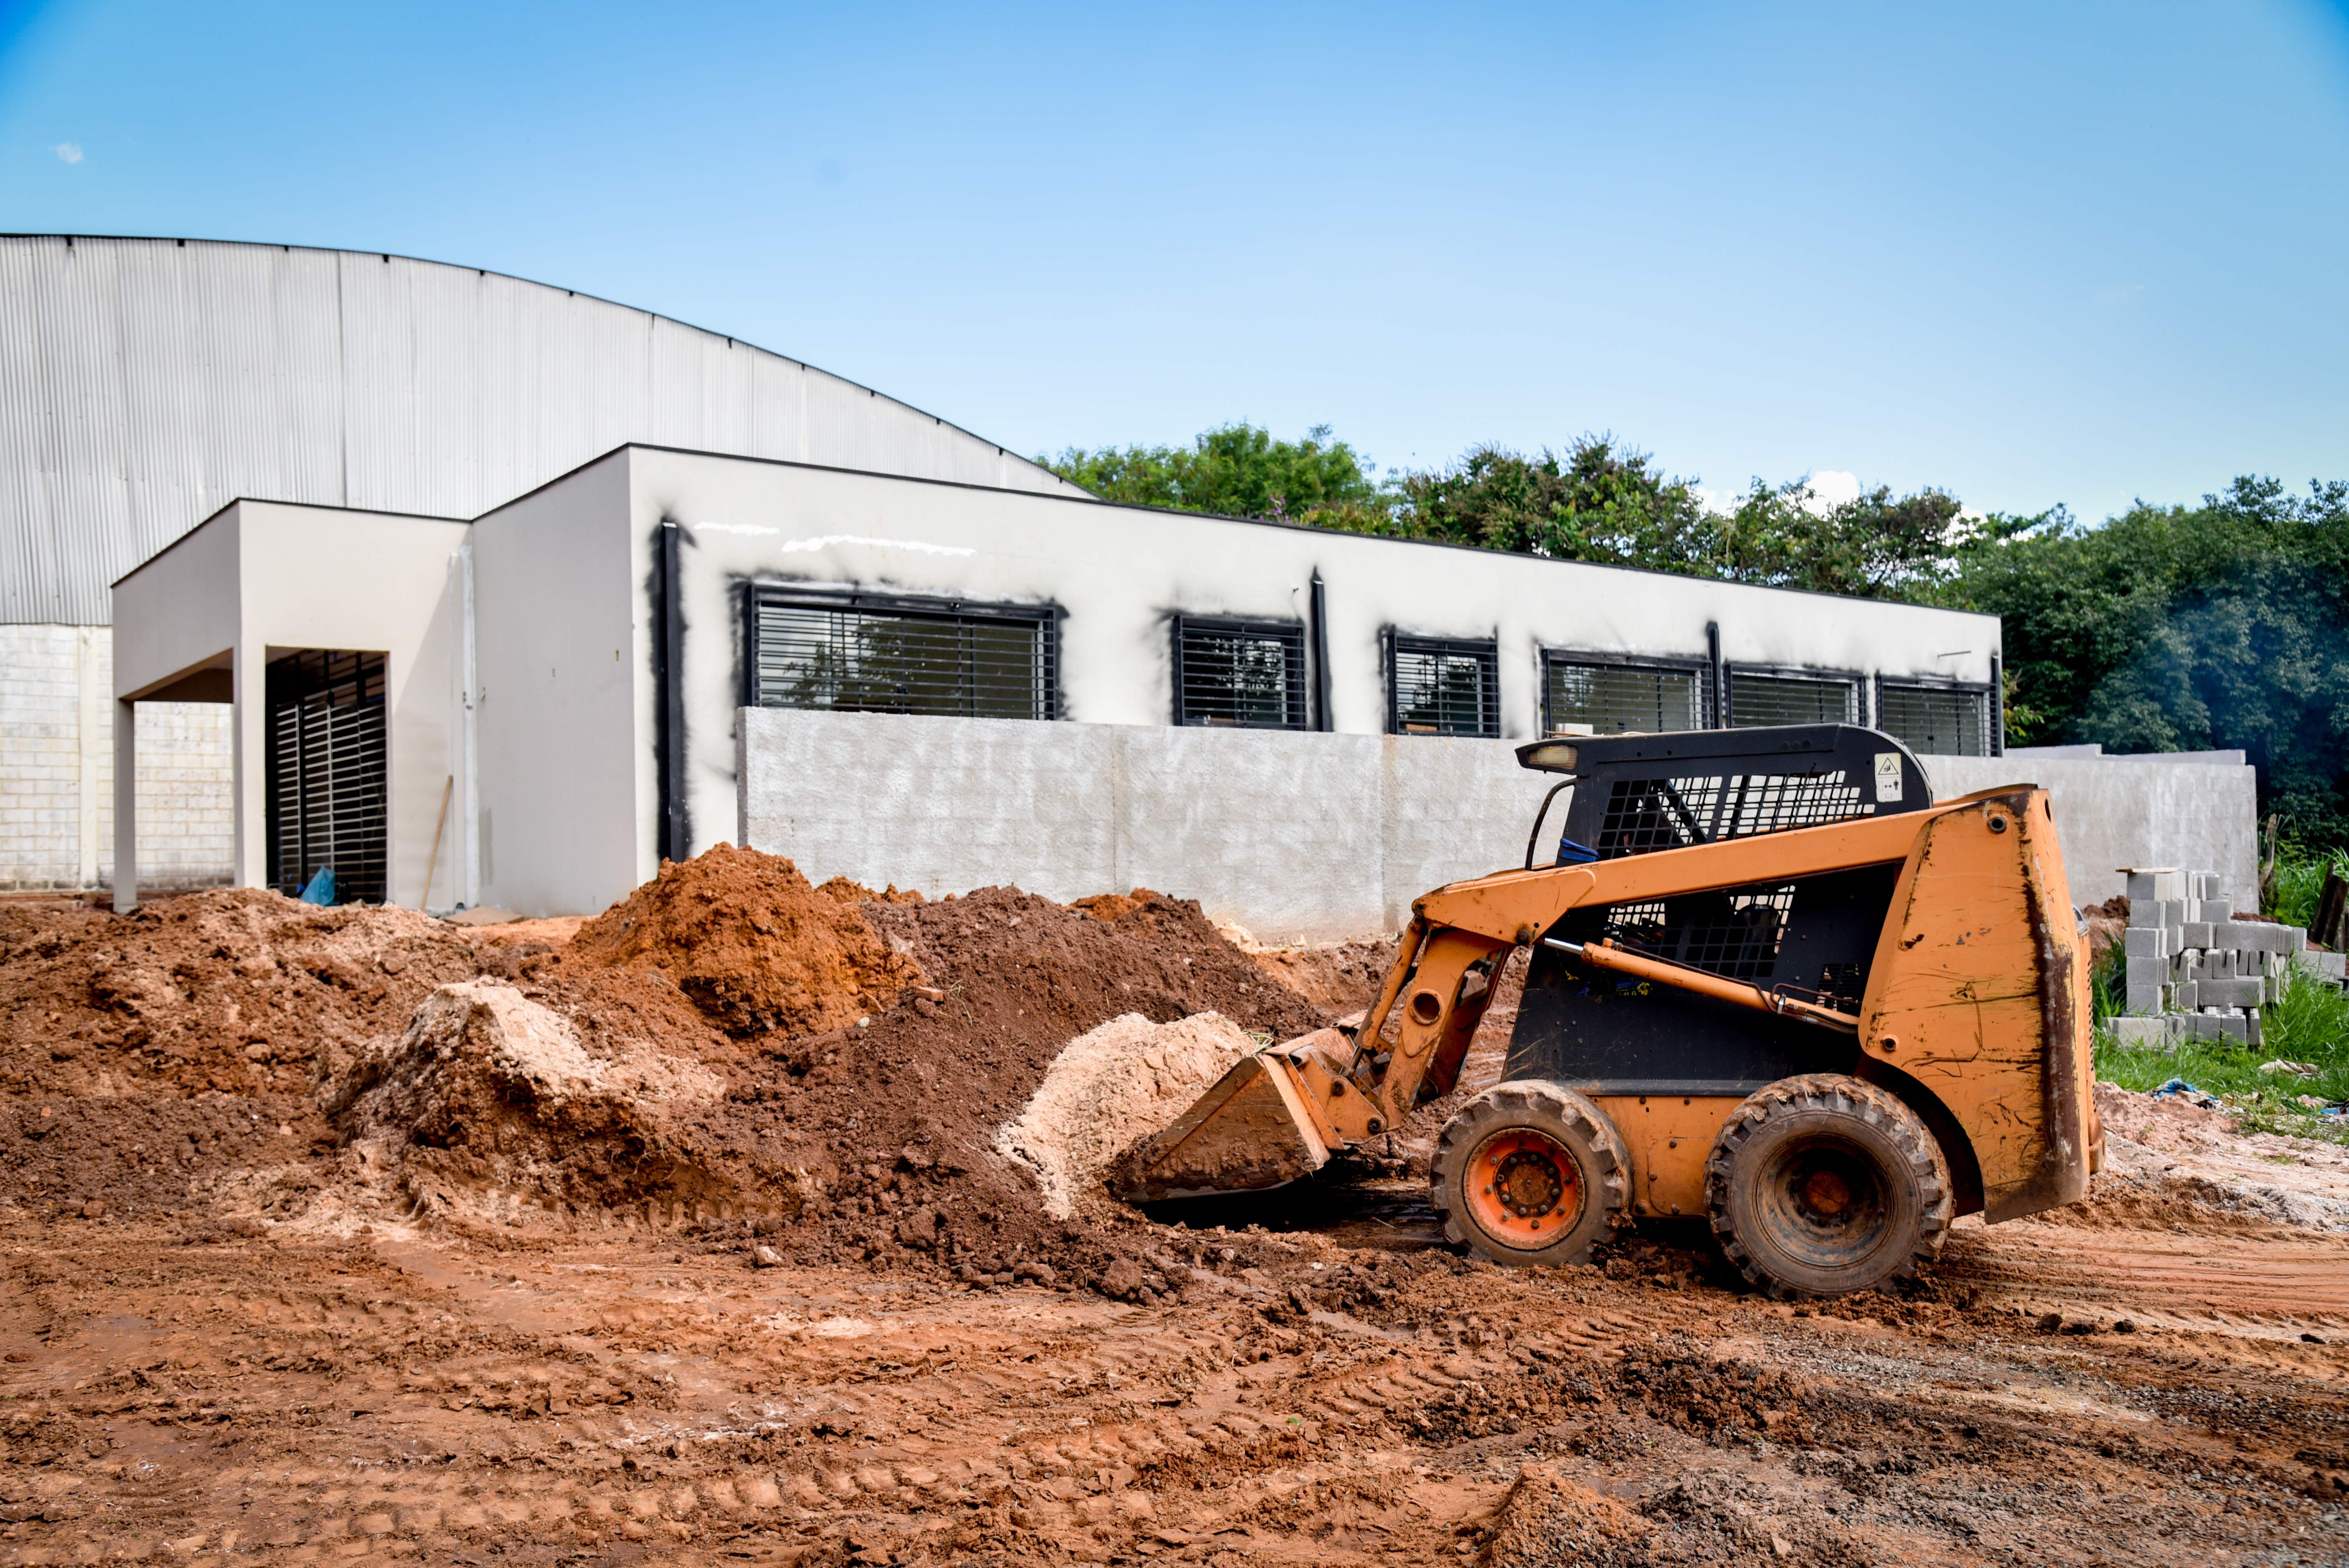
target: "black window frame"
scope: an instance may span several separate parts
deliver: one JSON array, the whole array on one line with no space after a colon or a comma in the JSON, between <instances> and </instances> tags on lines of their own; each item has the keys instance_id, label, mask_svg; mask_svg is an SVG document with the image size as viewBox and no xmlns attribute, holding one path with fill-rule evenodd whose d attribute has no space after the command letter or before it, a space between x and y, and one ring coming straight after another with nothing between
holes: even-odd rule
<instances>
[{"instance_id":1,"label":"black window frame","mask_svg":"<svg viewBox=\"0 0 2349 1568\"><path fill-rule=\"evenodd\" d=\"M1313 682L1306 654L1307 630L1304 622L1197 616L1179 613L1170 617L1172 715L1175 727L1217 727L1303 731L1310 728L1308 693ZM1287 654L1282 705L1284 719L1277 723L1252 723L1236 719L1219 726L1211 717L1194 717L1190 684L1188 641L1193 634L1278 642Z\"/></svg>"},{"instance_id":2,"label":"black window frame","mask_svg":"<svg viewBox=\"0 0 2349 1568\"><path fill-rule=\"evenodd\" d=\"M1418 634L1390 626L1382 629L1382 664L1386 685L1387 730L1388 734L1476 738L1500 738L1497 638L1450 638ZM1402 707L1402 659L1407 655L1426 655L1441 659L1471 658L1477 662L1479 721L1475 730L1420 730L1405 727Z\"/></svg>"},{"instance_id":3,"label":"black window frame","mask_svg":"<svg viewBox=\"0 0 2349 1568\"><path fill-rule=\"evenodd\" d=\"M1843 723L1866 727L1872 722L1873 683L1868 673L1857 670L1732 662L1723 664L1720 728L1764 727L1768 726L1741 726L1736 716L1736 687L1740 676L1820 684L1842 684L1852 693L1847 717L1837 719L1813 719L1781 721L1787 723Z\"/></svg>"},{"instance_id":4,"label":"black window frame","mask_svg":"<svg viewBox=\"0 0 2349 1568\"><path fill-rule=\"evenodd\" d=\"M1884 719L1884 695L1889 691L1919 691L1977 696L1981 701L1981 752L1957 755L2000 756L1994 731L2000 720L1992 696L1994 687L1989 683L1935 676L1886 676L1878 674L1873 680L1873 727L1892 735ZM1895 736L1914 751L1920 749L1902 737Z\"/></svg>"},{"instance_id":5,"label":"black window frame","mask_svg":"<svg viewBox=\"0 0 2349 1568\"><path fill-rule=\"evenodd\" d=\"M1540 713L1543 736L1555 735L1557 719L1553 711L1551 671L1561 665L1694 676L1695 683L1695 715L1699 730L1715 727L1710 721L1717 707L1713 663L1707 656L1603 653L1566 646L1544 646L1539 649Z\"/></svg>"},{"instance_id":6,"label":"black window frame","mask_svg":"<svg viewBox=\"0 0 2349 1568\"><path fill-rule=\"evenodd\" d=\"M893 713L885 707L801 707L761 700L761 614L768 609L1010 624L1034 628L1038 638L1037 711L1025 721L1052 722L1066 717L1061 686L1061 626L1066 611L1055 602L1032 603L971 599L957 595L895 594L793 583L750 582L745 585L742 608L741 702L744 707L792 711ZM960 715L892 715L897 717L965 717L1007 718L1010 716L976 713Z\"/></svg>"}]
</instances>

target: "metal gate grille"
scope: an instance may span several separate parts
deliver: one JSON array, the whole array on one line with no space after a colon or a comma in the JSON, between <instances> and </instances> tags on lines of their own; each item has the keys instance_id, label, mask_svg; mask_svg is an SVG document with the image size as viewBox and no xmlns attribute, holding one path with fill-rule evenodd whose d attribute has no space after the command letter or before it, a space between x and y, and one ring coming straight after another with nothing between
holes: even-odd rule
<instances>
[{"instance_id":1,"label":"metal gate grille","mask_svg":"<svg viewBox=\"0 0 2349 1568\"><path fill-rule=\"evenodd\" d=\"M1056 717L1055 624L1049 608L904 602L847 605L808 601L761 589L754 599L752 702L754 706L934 716L1044 719Z\"/></svg>"},{"instance_id":2,"label":"metal gate grille","mask_svg":"<svg viewBox=\"0 0 2349 1568\"><path fill-rule=\"evenodd\" d=\"M1497 738L1497 646L1492 642L1435 640L1395 634L1392 639L1392 705L1389 726L1392 733Z\"/></svg>"},{"instance_id":3,"label":"metal gate grille","mask_svg":"<svg viewBox=\"0 0 2349 1568\"><path fill-rule=\"evenodd\" d=\"M272 885L290 896L298 894L321 866L334 870L337 903L387 903L387 827L388 759L385 719L386 659L383 654L305 649L269 664L266 679L269 866Z\"/></svg>"},{"instance_id":4,"label":"metal gate grille","mask_svg":"<svg viewBox=\"0 0 2349 1568\"><path fill-rule=\"evenodd\" d=\"M1852 681L1764 675L1733 670L1729 676L1730 727L1748 727L1823 723L1857 723L1857 686Z\"/></svg>"},{"instance_id":5,"label":"metal gate grille","mask_svg":"<svg viewBox=\"0 0 2349 1568\"><path fill-rule=\"evenodd\" d=\"M1900 686L1888 681L1880 686L1878 727L1921 754L1951 756L1984 756L1989 754L1989 707L1987 691Z\"/></svg>"},{"instance_id":6,"label":"metal gate grille","mask_svg":"<svg viewBox=\"0 0 2349 1568\"><path fill-rule=\"evenodd\" d=\"M1179 615L1175 621L1174 721L1176 725L1301 729L1307 727L1304 644L1302 625L1198 620Z\"/></svg>"},{"instance_id":7,"label":"metal gate grille","mask_svg":"<svg viewBox=\"0 0 2349 1568\"><path fill-rule=\"evenodd\" d=\"M1704 728L1703 676L1699 670L1578 662L1555 657L1546 662L1546 727L1552 733L1586 733L1603 735L1630 732L1657 733Z\"/></svg>"}]
</instances>

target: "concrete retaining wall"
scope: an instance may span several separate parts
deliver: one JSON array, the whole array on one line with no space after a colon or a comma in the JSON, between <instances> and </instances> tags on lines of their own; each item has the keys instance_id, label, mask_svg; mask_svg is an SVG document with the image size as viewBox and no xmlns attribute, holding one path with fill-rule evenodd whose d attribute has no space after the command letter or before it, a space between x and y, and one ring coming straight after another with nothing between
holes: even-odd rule
<instances>
[{"instance_id":1,"label":"concrete retaining wall","mask_svg":"<svg viewBox=\"0 0 2349 1568\"><path fill-rule=\"evenodd\" d=\"M872 886L914 887L931 896L1006 882L1059 900L1143 886L1200 901L1211 917L1237 921L1265 941L1330 940L1399 928L1415 895L1444 882L1521 864L1533 816L1552 779L1520 769L1507 742L740 709L739 837L750 847L792 858L813 881L843 874ZM2034 759L2026 770L2000 758L1923 758L1940 794L1956 795L2025 778L2051 788L2075 898L2097 902L2123 889L2114 868L2125 865L2216 865L2232 882L2253 877L2251 769ZM1560 800L1545 838L1563 821Z\"/></svg>"},{"instance_id":2,"label":"concrete retaining wall","mask_svg":"<svg viewBox=\"0 0 2349 1568\"><path fill-rule=\"evenodd\" d=\"M1508 745L1488 741L924 717L748 709L740 711L740 835L750 846L792 858L815 881L841 873L876 887L891 882L935 895L1006 882L1059 900L1142 886L1199 900L1213 918L1236 920L1266 941L1330 940L1398 928L1413 896L1435 885L1522 862L1527 829L1549 781L1517 768Z\"/></svg>"},{"instance_id":3,"label":"concrete retaining wall","mask_svg":"<svg viewBox=\"0 0 2349 1568\"><path fill-rule=\"evenodd\" d=\"M2215 871L2220 877L2223 894L2240 909L2258 908L2256 769L2150 758L2108 757L2074 759L2030 756L2003 758L1922 758L1939 796L1949 798L2021 780L2046 787L2063 846L2071 894L2077 903L2098 903L2127 891L2121 867Z\"/></svg>"}]
</instances>

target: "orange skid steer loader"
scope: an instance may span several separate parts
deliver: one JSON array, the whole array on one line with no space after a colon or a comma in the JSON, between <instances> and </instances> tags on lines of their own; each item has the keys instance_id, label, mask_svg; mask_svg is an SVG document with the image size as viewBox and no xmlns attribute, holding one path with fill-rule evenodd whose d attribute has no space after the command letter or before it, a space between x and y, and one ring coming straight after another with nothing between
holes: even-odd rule
<instances>
[{"instance_id":1,"label":"orange skid steer loader","mask_svg":"<svg viewBox=\"0 0 2349 1568\"><path fill-rule=\"evenodd\" d=\"M1360 1019L1262 1049L1239 1064L1170 1126L1126 1153L1112 1179L1118 1194L1136 1202L1278 1186L1311 1174L1339 1149L1380 1137L1454 1085L1503 964L1518 946L1533 952L1504 1076L1442 1128L1432 1164L1433 1200L1451 1240L1502 1264L1576 1263L1630 1216L1706 1215L1726 1254L1754 1284L1777 1295L1829 1295L1877 1286L1932 1259L1955 1215L2013 1219L2081 1198L2104 1150L2093 1107L2088 969L2045 791L2023 783L1937 803L1916 758L1889 736L1850 726L1819 726L1544 740L1518 748L1523 766L1561 775L1535 821L1525 868L1447 885L1420 897L1375 1002ZM1534 864L1549 805L1570 787L1564 835L1548 864Z\"/></svg>"}]
</instances>

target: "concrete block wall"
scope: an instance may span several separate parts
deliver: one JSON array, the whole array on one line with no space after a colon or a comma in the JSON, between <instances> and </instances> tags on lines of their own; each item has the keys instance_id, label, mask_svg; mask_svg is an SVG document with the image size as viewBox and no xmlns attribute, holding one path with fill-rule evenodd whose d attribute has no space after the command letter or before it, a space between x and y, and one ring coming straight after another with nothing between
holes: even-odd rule
<instances>
[{"instance_id":1,"label":"concrete block wall","mask_svg":"<svg viewBox=\"0 0 2349 1568\"><path fill-rule=\"evenodd\" d=\"M108 627L0 624L0 891L88 891L111 886L113 854L112 640ZM162 891L224 883L231 880L233 848L230 708L226 704L142 704L140 710L140 827L146 885Z\"/></svg>"},{"instance_id":2,"label":"concrete block wall","mask_svg":"<svg viewBox=\"0 0 2349 1568\"><path fill-rule=\"evenodd\" d=\"M2179 762L2176 758L2092 756L2055 758L2036 752L1999 758L1920 758L1940 799L2019 781L2045 787L2063 846L2069 892L2075 904L2098 903L2127 891L2122 867L2154 865L2205 868L2217 876L2220 894L2242 909L2257 909L2256 769L2239 762Z\"/></svg>"},{"instance_id":3,"label":"concrete block wall","mask_svg":"<svg viewBox=\"0 0 2349 1568\"><path fill-rule=\"evenodd\" d=\"M1506 743L1442 738L1053 723L743 709L739 752L741 841L793 859L807 875L916 888L931 896L1008 882L1059 901L1142 885L1199 901L1212 918L1237 922L1264 941L1333 940L1399 928L1413 896L1441 883L1521 864L1530 820L1552 780L1519 769Z\"/></svg>"},{"instance_id":4,"label":"concrete block wall","mask_svg":"<svg viewBox=\"0 0 2349 1568\"><path fill-rule=\"evenodd\" d=\"M1266 942L1336 939L1398 929L1416 894L1444 882L1522 864L1532 819L1553 779L1521 769L1507 741L739 709L737 837L752 847L792 858L818 882L838 873L875 887L893 882L935 895L1007 882L1059 900L1142 885L1200 901L1211 916L1237 921ZM2075 902L2097 902L2123 890L2117 869L2213 846L2250 878L2255 814L2248 769L2159 766L2112 759L2013 767L1998 758L1923 758L1941 798L2021 780L2050 787ZM1545 832L1555 841L1566 803L1560 800Z\"/></svg>"}]
</instances>

